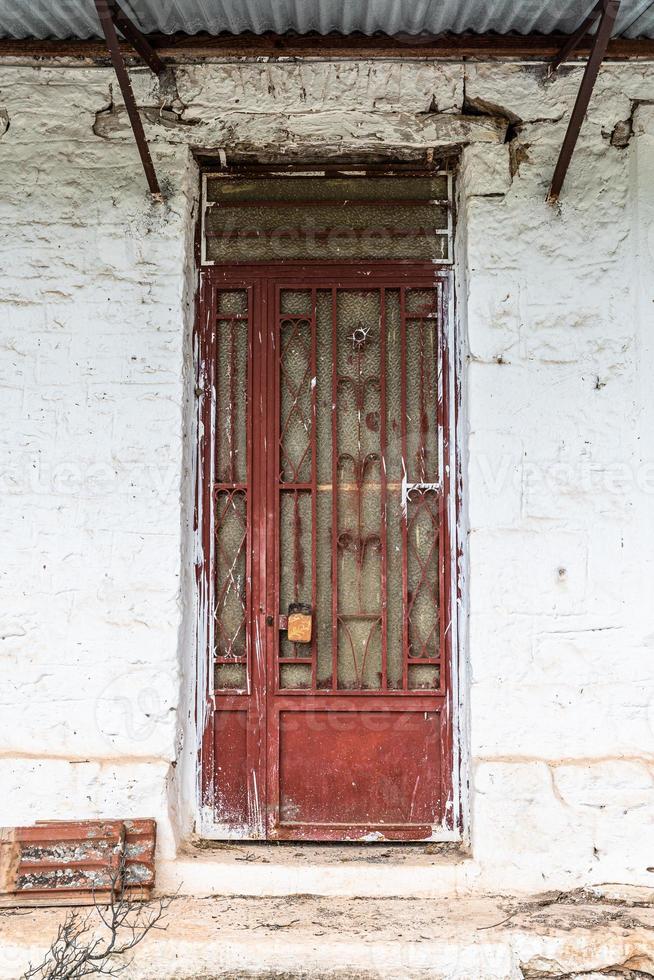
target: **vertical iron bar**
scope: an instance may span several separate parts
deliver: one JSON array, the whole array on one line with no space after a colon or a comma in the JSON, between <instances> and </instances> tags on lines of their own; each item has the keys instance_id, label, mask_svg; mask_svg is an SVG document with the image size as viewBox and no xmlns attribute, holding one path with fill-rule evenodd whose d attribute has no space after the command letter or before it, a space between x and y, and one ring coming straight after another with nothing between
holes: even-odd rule
<instances>
[{"instance_id":1,"label":"vertical iron bar","mask_svg":"<svg viewBox=\"0 0 654 980\"><path fill-rule=\"evenodd\" d=\"M202 673L205 677L201 721L203 725L201 746L202 768L202 802L212 808L215 817L215 711L213 699L214 679L213 607L214 497L213 491L214 469L214 448L212 442L215 405L214 387L215 353L215 288L203 277L201 285L199 336L199 366L203 400L201 412L202 430L200 450L202 479L198 495L201 499L202 581L202 601L204 618L203 645L200 653L204 661Z\"/></svg>"},{"instance_id":2,"label":"vertical iron bar","mask_svg":"<svg viewBox=\"0 0 654 980\"><path fill-rule=\"evenodd\" d=\"M217 367L221 353L220 321L218 319L218 309L221 290L218 286L213 291L214 306L212 311L213 319L213 355L214 359L212 367L214 378L214 388L216 395L216 404L211 423L213 428L212 447L213 458L212 499L215 495L214 483L228 483L229 477L221 472L220 465L220 431L218 415L218 403L219 397L218 386Z\"/></svg>"},{"instance_id":3,"label":"vertical iron bar","mask_svg":"<svg viewBox=\"0 0 654 980\"><path fill-rule=\"evenodd\" d=\"M447 652L452 646L452 556L451 552L452 542L450 531L450 507L452 478L456 486L457 477L456 470L450 467L450 400L452 396L450 390L449 337L446 321L449 307L449 297L446 292L447 282L441 281L438 286L438 324L440 357L439 362L442 379L441 391L442 397L443 453L440 476L442 503L440 534L443 573L441 581L442 589L440 596L440 658L438 686L439 692L444 693L449 687L449 658Z\"/></svg>"},{"instance_id":4,"label":"vertical iron bar","mask_svg":"<svg viewBox=\"0 0 654 980\"><path fill-rule=\"evenodd\" d=\"M448 383L445 348L445 335L443 289L440 283L437 287L437 308L438 314L436 322L437 340L436 349L437 399L438 466L437 479L440 485L439 495L438 552L438 580L439 586L438 609L438 648L439 668L438 689L443 691L444 679L443 673L445 661L446 638L449 627L446 618L449 602L447 592L446 564L449 560L449 549L446 545L447 529L448 525L446 509L449 501L449 495L446 491L446 475L448 471L448 465L446 457L446 435L448 392Z\"/></svg>"},{"instance_id":5,"label":"vertical iron bar","mask_svg":"<svg viewBox=\"0 0 654 980\"><path fill-rule=\"evenodd\" d=\"M269 422L264 428L262 451L262 471L265 476L265 485L270 489L266 508L267 516L266 530L267 568L268 582L266 600L266 607L274 617L274 630L270 655L267 662L270 666L271 693L277 693L281 686L279 658L281 654L281 639L278 620L280 609L281 577L281 510L282 488L281 472L282 464L281 375L281 288L273 278L267 281L266 299L268 311L260 329L264 337L265 368Z\"/></svg>"},{"instance_id":6,"label":"vertical iron bar","mask_svg":"<svg viewBox=\"0 0 654 980\"><path fill-rule=\"evenodd\" d=\"M547 203L556 203L560 195L599 71L603 59L609 42L620 5L620 0L604 0L604 6L591 53L587 63L575 103L547 197Z\"/></svg>"},{"instance_id":7,"label":"vertical iron bar","mask_svg":"<svg viewBox=\"0 0 654 980\"><path fill-rule=\"evenodd\" d=\"M425 386L426 330L429 322L422 319L415 322L414 330L418 335L419 359L420 363L419 370L419 416L417 421L419 434L417 456L418 471L417 475L419 482L426 483L428 478L426 469L427 453L424 425L426 410L426 395Z\"/></svg>"},{"instance_id":8,"label":"vertical iron bar","mask_svg":"<svg viewBox=\"0 0 654 980\"><path fill-rule=\"evenodd\" d=\"M213 517L212 522L212 549L213 555L211 576L212 580L212 600L210 613L213 633L211 646L212 656L211 672L213 688L216 689L216 658L222 655L222 630L218 612L221 600L221 591L219 577L219 553L221 549L221 527L224 516L222 512L224 505L222 498L216 490L216 484L222 477L219 467L218 445L219 431L219 412L220 392L218 372L219 358L222 352L222 326L219 316L220 299L222 290L218 287L212 290L212 319L211 323L212 341L211 362L213 378L213 402L210 422L213 458L211 493Z\"/></svg>"},{"instance_id":9,"label":"vertical iron bar","mask_svg":"<svg viewBox=\"0 0 654 980\"><path fill-rule=\"evenodd\" d=\"M357 375L356 379L355 400L357 423L357 461L355 466L357 549L356 575L357 579L357 604L360 611L363 607L362 587L363 583L363 566L366 559L362 517L363 497L363 489L365 477L365 465L362 450L362 439L361 435L362 417L365 405L365 384L362 365L363 357L362 350L359 346L355 355ZM353 656L356 662L356 656L353 651Z\"/></svg>"},{"instance_id":10,"label":"vertical iron bar","mask_svg":"<svg viewBox=\"0 0 654 980\"><path fill-rule=\"evenodd\" d=\"M402 686L405 692L408 688L409 627L408 612L408 496L407 485L409 481L407 446L407 404L406 345L407 341L405 299L405 289L403 285L400 289L400 327L401 363L400 367L401 403L400 407L401 417L402 488L402 509L401 522L402 544Z\"/></svg>"},{"instance_id":11,"label":"vertical iron bar","mask_svg":"<svg viewBox=\"0 0 654 980\"><path fill-rule=\"evenodd\" d=\"M387 443L386 418L386 333L387 329L386 310L386 289L381 286L380 293L380 413L380 524L381 559L381 637L382 673L381 684L383 691L388 689L388 646L387 623L388 609L387 576L387 477L386 463Z\"/></svg>"},{"instance_id":12,"label":"vertical iron bar","mask_svg":"<svg viewBox=\"0 0 654 980\"><path fill-rule=\"evenodd\" d=\"M310 356L311 370L311 487L311 583L312 597L311 602L314 622L312 630L311 648L312 664L311 668L312 674L311 689L316 692L317 686L317 638L316 621L317 587L317 495L318 471L317 448L317 413L318 409L317 392L317 293L315 286L311 291L312 314L311 319L311 351Z\"/></svg>"},{"instance_id":13,"label":"vertical iron bar","mask_svg":"<svg viewBox=\"0 0 654 980\"><path fill-rule=\"evenodd\" d=\"M236 425L236 400L237 396L236 387L237 355L236 323L232 318L229 322L229 356L228 360L229 382L229 423L228 427L229 457L229 481L235 485L237 481L235 453Z\"/></svg>"},{"instance_id":14,"label":"vertical iron bar","mask_svg":"<svg viewBox=\"0 0 654 980\"><path fill-rule=\"evenodd\" d=\"M261 434L256 446L259 457L260 488L259 515L261 563L259 608L261 612L263 647L260 664L261 706L259 717L261 736L259 782L264 836L269 837L279 818L278 771L278 717L274 696L279 688L279 673L278 656L280 639L278 618L279 606L279 466L280 453L279 444L279 365L277 356L278 326L278 288L273 278L262 275L258 282L260 298L255 334L260 361L260 416Z\"/></svg>"},{"instance_id":15,"label":"vertical iron bar","mask_svg":"<svg viewBox=\"0 0 654 980\"><path fill-rule=\"evenodd\" d=\"M260 496L258 492L260 455L257 451L259 414L252 401L255 393L261 391L259 373L261 361L255 350L254 330L255 316L252 303L256 302L256 293L248 288L248 355L247 409L245 423L247 450L247 509L248 529L247 542L248 548L247 565L250 575L246 585L249 602L249 615L247 619L247 692L248 696L246 721L246 782L247 818L250 834L255 838L261 836L258 776L260 764L262 681L260 673L261 645L264 640L260 626L261 618L258 611L260 603L260 562L261 546L258 527L254 520ZM233 403L230 395L230 426L233 413Z\"/></svg>"},{"instance_id":16,"label":"vertical iron bar","mask_svg":"<svg viewBox=\"0 0 654 980\"><path fill-rule=\"evenodd\" d=\"M332 287L332 314L331 318L332 340L332 400L331 404L332 438L332 538L331 546L332 550L332 690L338 690L338 646L339 642L338 601L338 430L337 426L338 414L337 410L338 398L338 372L337 299L336 287Z\"/></svg>"},{"instance_id":17,"label":"vertical iron bar","mask_svg":"<svg viewBox=\"0 0 654 980\"><path fill-rule=\"evenodd\" d=\"M161 198L161 191L150 153L142 123L133 92L130 79L124 61L107 0L94 0L97 12L128 114L151 194L157 198Z\"/></svg>"},{"instance_id":18,"label":"vertical iron bar","mask_svg":"<svg viewBox=\"0 0 654 980\"><path fill-rule=\"evenodd\" d=\"M254 290L252 285L248 285L246 289L247 315L247 343L248 357L246 363L246 400L244 426L246 443L245 451L246 467L245 477L246 491L246 560L245 564L246 570L245 596L246 604L246 690L249 696L253 692L252 674L252 651L253 645L254 607L252 599L253 564L252 515L253 495L252 491L253 471L253 443L252 420L254 415L252 402L253 392L259 388L255 387L253 375L255 361L253 353L254 318L253 314ZM230 409L233 413L233 402ZM235 478L240 475L235 473Z\"/></svg>"}]
</instances>

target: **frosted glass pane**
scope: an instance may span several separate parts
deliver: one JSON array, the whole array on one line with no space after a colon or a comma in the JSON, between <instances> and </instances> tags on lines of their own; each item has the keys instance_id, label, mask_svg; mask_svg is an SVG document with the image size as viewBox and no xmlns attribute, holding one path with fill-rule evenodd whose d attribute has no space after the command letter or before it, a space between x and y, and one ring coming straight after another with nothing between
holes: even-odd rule
<instances>
[{"instance_id":1,"label":"frosted glass pane","mask_svg":"<svg viewBox=\"0 0 654 980\"><path fill-rule=\"evenodd\" d=\"M387 520L387 541L388 569L387 574L389 586L387 592L387 663L388 685L390 689L402 688L403 612L404 608L402 586L402 537L401 530L402 518L400 489L397 488L388 493Z\"/></svg>"},{"instance_id":2,"label":"frosted glass pane","mask_svg":"<svg viewBox=\"0 0 654 980\"><path fill-rule=\"evenodd\" d=\"M216 262L253 262L289 259L382 259L449 260L449 209L447 180L443 175L429 178L385 177L357 177L348 179L302 178L274 178L252 179L212 178L208 180L204 228L206 259Z\"/></svg>"},{"instance_id":3,"label":"frosted glass pane","mask_svg":"<svg viewBox=\"0 0 654 980\"><path fill-rule=\"evenodd\" d=\"M302 291L283 289L280 295L280 312L295 315L303 315L310 316L312 311L312 293L309 291Z\"/></svg>"},{"instance_id":4,"label":"frosted glass pane","mask_svg":"<svg viewBox=\"0 0 654 980\"><path fill-rule=\"evenodd\" d=\"M437 658L439 653L439 497L433 490L422 493L413 492L408 501L408 610L409 656L419 658Z\"/></svg>"},{"instance_id":5,"label":"frosted glass pane","mask_svg":"<svg viewBox=\"0 0 654 980\"><path fill-rule=\"evenodd\" d=\"M280 688L286 690L296 690L309 689L311 686L311 669L310 665L302 664L282 664L280 667Z\"/></svg>"},{"instance_id":6,"label":"frosted glass pane","mask_svg":"<svg viewBox=\"0 0 654 980\"><path fill-rule=\"evenodd\" d=\"M215 690L245 691L246 687L246 669L245 665L237 664L216 664L214 672L214 686Z\"/></svg>"},{"instance_id":7,"label":"frosted glass pane","mask_svg":"<svg viewBox=\"0 0 654 980\"><path fill-rule=\"evenodd\" d=\"M220 290L218 294L218 314L235 315L243 315L247 314L248 295L246 290Z\"/></svg>"},{"instance_id":8,"label":"frosted glass pane","mask_svg":"<svg viewBox=\"0 0 654 980\"><path fill-rule=\"evenodd\" d=\"M373 205L350 202L336 204L326 203L313 206L288 204L283 207L275 208L254 204L248 208L223 205L212 208L207 215L206 227L208 236L216 232L228 238L255 238L269 231L271 238L290 236L299 231L309 240L313 237L317 240L332 230L338 230L342 238L346 238L348 231L360 231L371 237L380 237L404 234L408 237L422 229L423 237L447 228L447 208L442 205L421 205L396 204L381 206L377 201Z\"/></svg>"},{"instance_id":9,"label":"frosted glass pane","mask_svg":"<svg viewBox=\"0 0 654 980\"><path fill-rule=\"evenodd\" d=\"M301 177L290 176L286 177L249 179L229 177L207 177L207 200L225 203L236 201L266 200L285 201L310 198L315 200L392 199L447 200L448 194L447 175L440 174L428 177L353 177L349 178Z\"/></svg>"},{"instance_id":10,"label":"frosted glass pane","mask_svg":"<svg viewBox=\"0 0 654 980\"><path fill-rule=\"evenodd\" d=\"M244 492L217 492L215 506L215 603L214 620L215 652L218 657L237 658L246 654L246 496Z\"/></svg>"},{"instance_id":11,"label":"frosted glass pane","mask_svg":"<svg viewBox=\"0 0 654 980\"><path fill-rule=\"evenodd\" d=\"M406 328L406 352L407 376L411 382L407 384L406 407L407 449L406 469L409 482L434 483L439 479L438 449L439 445L437 415L438 367L437 320L419 320L408 320Z\"/></svg>"},{"instance_id":12,"label":"frosted glass pane","mask_svg":"<svg viewBox=\"0 0 654 980\"><path fill-rule=\"evenodd\" d=\"M408 671L408 686L410 690L430 690L438 688L440 679L440 669L437 665L431 666L421 665L423 666L409 666Z\"/></svg>"},{"instance_id":13,"label":"frosted glass pane","mask_svg":"<svg viewBox=\"0 0 654 980\"><path fill-rule=\"evenodd\" d=\"M311 334L311 321L293 319L282 321L280 327L280 390L281 412L280 441L280 465L281 477L284 482L305 483L311 479L312 459L311 447L312 417Z\"/></svg>"},{"instance_id":14,"label":"frosted glass pane","mask_svg":"<svg viewBox=\"0 0 654 980\"><path fill-rule=\"evenodd\" d=\"M247 420L248 358L248 319L236 319L224 320L218 319L216 332L216 481L222 483L245 483L247 479ZM220 301L226 305L239 306L247 298L245 291L220 294Z\"/></svg>"}]
</instances>

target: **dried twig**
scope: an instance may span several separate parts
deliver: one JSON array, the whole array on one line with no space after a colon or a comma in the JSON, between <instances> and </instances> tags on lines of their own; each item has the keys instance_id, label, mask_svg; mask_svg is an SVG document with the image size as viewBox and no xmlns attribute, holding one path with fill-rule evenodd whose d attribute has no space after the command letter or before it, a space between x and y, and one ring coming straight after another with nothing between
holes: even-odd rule
<instances>
[{"instance_id":1,"label":"dried twig","mask_svg":"<svg viewBox=\"0 0 654 980\"><path fill-rule=\"evenodd\" d=\"M94 910L82 916L78 910L69 911L63 923L59 925L57 936L41 962L35 966L30 965L20 980L78 980L91 975L116 976L128 967L130 961L123 959L151 930L165 928L160 923L173 898L160 899L155 903L144 904L135 901L125 889L126 861L124 851L119 866L111 877L110 898L108 906L101 906L95 901ZM99 931L96 916L101 921Z\"/></svg>"}]
</instances>

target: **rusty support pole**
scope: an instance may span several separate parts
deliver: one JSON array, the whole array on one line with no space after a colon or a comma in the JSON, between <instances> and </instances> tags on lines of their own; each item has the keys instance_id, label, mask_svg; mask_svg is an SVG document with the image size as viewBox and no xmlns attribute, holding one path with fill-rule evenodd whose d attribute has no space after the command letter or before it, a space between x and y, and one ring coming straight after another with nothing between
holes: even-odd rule
<instances>
[{"instance_id":1,"label":"rusty support pole","mask_svg":"<svg viewBox=\"0 0 654 980\"><path fill-rule=\"evenodd\" d=\"M142 123L134 96L129 75L127 71L116 32L116 28L112 19L108 0L94 0L97 12L128 114L139 152L151 194L158 199L162 197L160 188L146 139Z\"/></svg>"},{"instance_id":2,"label":"rusty support pole","mask_svg":"<svg viewBox=\"0 0 654 980\"><path fill-rule=\"evenodd\" d=\"M560 66L575 50L601 15L604 4L604 0L598 0L594 8L586 18L575 33L571 35L554 59L553 59L549 68L549 75L554 74Z\"/></svg>"},{"instance_id":3,"label":"rusty support pole","mask_svg":"<svg viewBox=\"0 0 654 980\"><path fill-rule=\"evenodd\" d=\"M160 77L167 71L167 66L161 59L146 37L127 16L116 0L108 0L110 12L113 21L126 39L155 74Z\"/></svg>"},{"instance_id":4,"label":"rusty support pole","mask_svg":"<svg viewBox=\"0 0 654 980\"><path fill-rule=\"evenodd\" d=\"M547 203L556 203L560 195L592 93L611 35L620 6L620 0L603 0L603 10L591 53L587 63L578 93L547 197Z\"/></svg>"}]
</instances>

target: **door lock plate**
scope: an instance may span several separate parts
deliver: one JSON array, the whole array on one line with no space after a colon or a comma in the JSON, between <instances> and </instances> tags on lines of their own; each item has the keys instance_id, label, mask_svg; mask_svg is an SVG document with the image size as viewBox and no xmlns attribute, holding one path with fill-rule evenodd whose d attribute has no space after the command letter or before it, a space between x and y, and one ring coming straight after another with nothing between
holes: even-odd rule
<instances>
[{"instance_id":1,"label":"door lock plate","mask_svg":"<svg viewBox=\"0 0 654 980\"><path fill-rule=\"evenodd\" d=\"M306 604L295 603L289 605L286 630L289 642L300 643L310 643L312 636L312 611L311 606Z\"/></svg>"}]
</instances>

